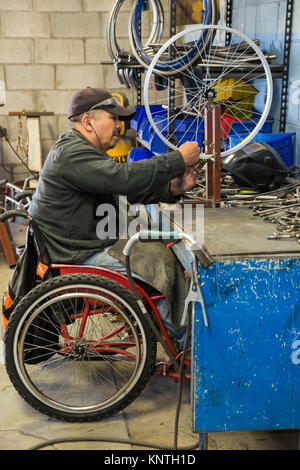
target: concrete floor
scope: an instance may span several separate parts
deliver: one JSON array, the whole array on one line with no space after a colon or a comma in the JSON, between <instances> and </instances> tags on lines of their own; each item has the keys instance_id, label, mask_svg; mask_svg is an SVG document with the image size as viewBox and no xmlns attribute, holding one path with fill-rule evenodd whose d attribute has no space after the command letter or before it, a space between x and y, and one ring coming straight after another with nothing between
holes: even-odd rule
<instances>
[{"instance_id":1,"label":"concrete floor","mask_svg":"<svg viewBox=\"0 0 300 470\"><path fill-rule=\"evenodd\" d=\"M93 438L102 438L116 440L120 439L150 443L156 443L166 448L173 448L174 429L177 395L177 385L172 379L159 376L153 376L141 395L124 411L112 417L96 423L64 423L49 418L39 413L26 404L13 388L6 373L2 355L0 353L0 450L25 450L53 439ZM208 450L293 450L298 448L298 431L250 432L230 432L208 433ZM152 449L151 445L143 447L132 444L112 442L73 442L51 445L43 448L49 450L55 450L59 449L70 450L104 449L109 450L131 450ZM178 447L189 447L198 441L198 435L193 433L190 428L190 416L189 393L184 386L179 425ZM2 295L12 274L1 251L0 253L0 294L2 300Z\"/></svg>"}]
</instances>

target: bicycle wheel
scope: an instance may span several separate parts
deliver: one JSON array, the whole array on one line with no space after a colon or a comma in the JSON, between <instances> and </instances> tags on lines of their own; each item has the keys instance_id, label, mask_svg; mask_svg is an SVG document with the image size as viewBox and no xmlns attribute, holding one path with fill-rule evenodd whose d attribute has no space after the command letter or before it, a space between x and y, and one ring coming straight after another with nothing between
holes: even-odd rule
<instances>
[{"instance_id":1,"label":"bicycle wheel","mask_svg":"<svg viewBox=\"0 0 300 470\"><path fill-rule=\"evenodd\" d=\"M181 53L180 57L173 56L173 52L170 48L167 53L160 57L160 60L155 63L155 70L162 75L167 76L173 75L174 72L178 73L186 68L190 64L197 60L197 56L199 49L206 48L209 30L203 30L202 34L195 43L191 47L187 48ZM145 0L138 0L132 9L129 24L129 36L131 48L137 60L143 67L148 68L157 50L158 45L147 42L147 47L143 46L141 41L139 24L141 20L141 15ZM216 0L203 0L203 9L201 10L203 17L203 24L215 23L219 14Z\"/></svg>"},{"instance_id":2,"label":"bicycle wheel","mask_svg":"<svg viewBox=\"0 0 300 470\"><path fill-rule=\"evenodd\" d=\"M211 94L216 102L220 103L222 112L221 127L221 136L224 140L221 155L223 157L240 149L252 140L262 127L268 116L271 105L273 88L271 71L267 59L254 41L238 31L225 26L209 25L197 25L177 34L163 45L153 59L145 77L144 92L144 100L146 112L153 130L159 137L166 147L175 150L183 143L187 141L198 141L201 148L203 147L204 133L204 120L205 110L209 102ZM209 42L206 48L198 50L197 65L190 63L186 69L173 77L172 92L174 96L172 105L170 105L170 87L163 90L156 90L154 96L152 89L153 77L157 72L156 65L171 47L174 55L180 60L182 54L190 48L192 44L196 44L204 31L208 31ZM226 149L225 144L229 129L237 140L231 149ZM233 121L239 121L239 132L234 130ZM229 45L225 45L226 32L231 38ZM255 106L255 98L259 91L259 106ZM211 158L202 149L201 158Z\"/></svg>"},{"instance_id":3,"label":"bicycle wheel","mask_svg":"<svg viewBox=\"0 0 300 470\"><path fill-rule=\"evenodd\" d=\"M156 344L154 336L140 310L132 293L118 283L95 275L79 274L70 274L51 279L34 288L18 305L8 323L5 336L6 368L11 381L18 392L26 402L39 411L54 418L69 421L95 421L116 413L124 408L137 397L152 375L156 356Z\"/></svg>"}]
</instances>

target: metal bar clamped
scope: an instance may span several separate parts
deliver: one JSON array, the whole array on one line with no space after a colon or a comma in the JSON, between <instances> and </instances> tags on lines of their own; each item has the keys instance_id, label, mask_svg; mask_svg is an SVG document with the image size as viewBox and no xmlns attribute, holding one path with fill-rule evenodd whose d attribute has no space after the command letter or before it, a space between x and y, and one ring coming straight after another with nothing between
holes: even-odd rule
<instances>
[{"instance_id":1,"label":"metal bar clamped","mask_svg":"<svg viewBox=\"0 0 300 470\"><path fill-rule=\"evenodd\" d=\"M195 302L200 303L202 310L204 324L207 328L209 326L207 313L206 309L198 272L197 269L198 265L197 260L192 248L196 245L196 241L190 236L182 232L174 231L168 232L149 230L142 230L131 237L126 244L123 250L123 254L128 258L132 249L137 242L157 241L186 240L191 243L187 246L193 259L191 263L191 280L188 294L185 300L184 310L182 316L181 325L185 323L190 303L193 302L193 313L195 306Z\"/></svg>"}]
</instances>

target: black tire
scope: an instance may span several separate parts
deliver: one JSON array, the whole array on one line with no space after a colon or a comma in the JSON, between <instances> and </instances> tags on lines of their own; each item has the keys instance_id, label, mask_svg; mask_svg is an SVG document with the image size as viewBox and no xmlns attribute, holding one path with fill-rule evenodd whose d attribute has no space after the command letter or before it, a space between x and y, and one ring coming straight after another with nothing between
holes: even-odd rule
<instances>
[{"instance_id":1,"label":"black tire","mask_svg":"<svg viewBox=\"0 0 300 470\"><path fill-rule=\"evenodd\" d=\"M0 222L5 222L10 219L12 219L16 217L21 217L26 218L27 216L27 212L23 210L13 209L14 210L9 210L0 215Z\"/></svg>"},{"instance_id":2,"label":"black tire","mask_svg":"<svg viewBox=\"0 0 300 470\"><path fill-rule=\"evenodd\" d=\"M141 392L153 374L156 357L156 340L132 293L116 282L96 275L84 274L67 274L44 282L33 289L20 301L9 320L5 335L5 350L6 370L13 385L24 400L38 411L56 419L74 422L97 421L114 414L128 406ZM44 326L48 323L50 328Z\"/></svg>"}]
</instances>

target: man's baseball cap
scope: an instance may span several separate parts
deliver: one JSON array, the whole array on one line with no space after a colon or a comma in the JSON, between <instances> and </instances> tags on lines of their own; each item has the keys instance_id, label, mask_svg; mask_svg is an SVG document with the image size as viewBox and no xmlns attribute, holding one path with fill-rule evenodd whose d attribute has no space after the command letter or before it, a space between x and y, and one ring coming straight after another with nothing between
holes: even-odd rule
<instances>
[{"instance_id":1,"label":"man's baseball cap","mask_svg":"<svg viewBox=\"0 0 300 470\"><path fill-rule=\"evenodd\" d=\"M68 119L81 114L92 110L101 109L106 110L106 111L119 116L123 120L131 120L135 114L135 109L128 107L122 107L117 97L113 96L109 91L104 89L87 87L87 88L80 90L74 94L70 102L68 110Z\"/></svg>"}]
</instances>

